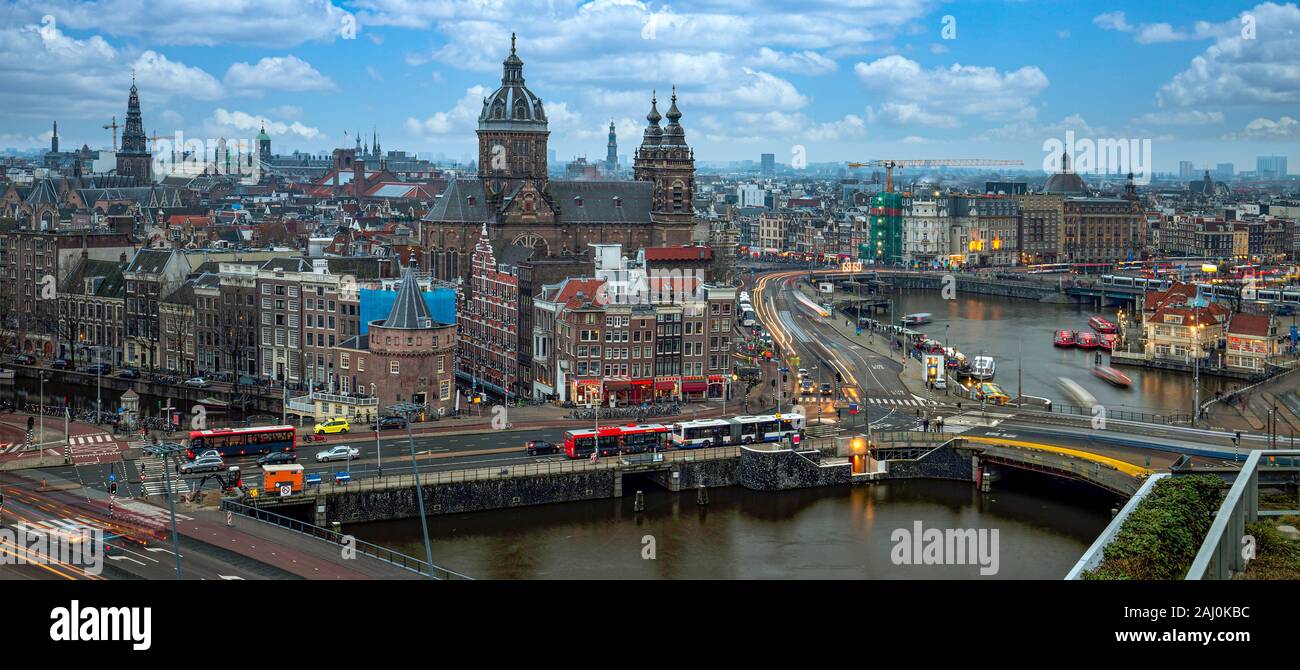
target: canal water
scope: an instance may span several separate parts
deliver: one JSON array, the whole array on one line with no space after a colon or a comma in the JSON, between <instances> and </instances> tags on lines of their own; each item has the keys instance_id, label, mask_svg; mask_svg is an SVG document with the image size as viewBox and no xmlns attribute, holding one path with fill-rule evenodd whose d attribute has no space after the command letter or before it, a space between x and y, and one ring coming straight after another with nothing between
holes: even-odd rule
<instances>
[{"instance_id":1,"label":"canal water","mask_svg":"<svg viewBox=\"0 0 1300 670\"><path fill-rule=\"evenodd\" d=\"M1134 381L1129 388L1117 388L1092 375L1095 352L1053 346L1054 330L1091 331L1087 319L1100 313L1114 322L1117 308L1111 307L1099 312L1082 305L1042 303L1035 301L957 293L955 299L944 300L939 291L912 291L893 292L895 319L904 314L929 312L934 321L916 329L963 352L969 359L981 354L993 356L996 362L995 381L1014 396L1023 382L1023 394L1049 398L1056 402L1074 405L1080 404L1065 394L1058 378L1072 379L1094 396L1107 409L1166 414L1192 414L1196 389L1190 374L1130 366L1115 366ZM1201 375L1200 401L1210 400L1216 390L1228 391L1242 382ZM1109 365L1109 355L1101 352L1103 365Z\"/></svg>"},{"instance_id":2,"label":"canal water","mask_svg":"<svg viewBox=\"0 0 1300 670\"><path fill-rule=\"evenodd\" d=\"M1009 470L989 493L980 494L971 483L936 480L916 480L770 493L731 487L710 490L708 506L697 506L695 492L668 493L648 481L641 485L625 482L625 498L428 517L435 564L482 579L953 579L981 577L978 565L898 565L890 558L895 530L936 529L997 529L997 574L985 578L1061 579L1108 523L1116 499L1082 484ZM420 557L424 556L419 520L346 525L343 532ZM638 514L632 509L637 488L646 492L646 510ZM644 556L652 541L654 559Z\"/></svg>"}]
</instances>

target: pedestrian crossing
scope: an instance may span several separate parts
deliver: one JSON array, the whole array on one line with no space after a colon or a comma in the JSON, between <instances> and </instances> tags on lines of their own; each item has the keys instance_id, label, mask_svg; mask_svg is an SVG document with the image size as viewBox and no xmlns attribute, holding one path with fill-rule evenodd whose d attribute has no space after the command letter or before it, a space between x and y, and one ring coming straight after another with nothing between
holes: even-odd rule
<instances>
[{"instance_id":1,"label":"pedestrian crossing","mask_svg":"<svg viewBox=\"0 0 1300 670\"><path fill-rule=\"evenodd\" d=\"M141 474L144 496L167 495L167 484L164 478L164 472L170 471L172 479L172 494L178 496L182 496L189 491L189 485L175 473L175 468L166 468L164 459L160 456L147 455L134 461L137 471Z\"/></svg>"},{"instance_id":2,"label":"pedestrian crossing","mask_svg":"<svg viewBox=\"0 0 1300 670\"><path fill-rule=\"evenodd\" d=\"M95 434L75 436L71 438L70 443L74 447L79 446L94 445L114 442L112 436L107 433L99 433Z\"/></svg>"},{"instance_id":3,"label":"pedestrian crossing","mask_svg":"<svg viewBox=\"0 0 1300 670\"><path fill-rule=\"evenodd\" d=\"M12 443L4 442L0 444L0 454L15 453L21 451L25 445L20 443Z\"/></svg>"},{"instance_id":4,"label":"pedestrian crossing","mask_svg":"<svg viewBox=\"0 0 1300 670\"><path fill-rule=\"evenodd\" d=\"M878 405L921 407L929 407L934 405L935 403L928 401L915 398L908 398L904 399L896 398L870 398L866 400L871 404Z\"/></svg>"}]
</instances>

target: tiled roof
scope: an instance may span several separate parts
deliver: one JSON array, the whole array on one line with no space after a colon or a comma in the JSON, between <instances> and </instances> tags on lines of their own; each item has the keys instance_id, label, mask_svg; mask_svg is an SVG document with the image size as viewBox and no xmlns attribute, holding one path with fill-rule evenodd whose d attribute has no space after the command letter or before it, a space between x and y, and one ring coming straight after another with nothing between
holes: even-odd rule
<instances>
[{"instance_id":1,"label":"tiled roof","mask_svg":"<svg viewBox=\"0 0 1300 670\"><path fill-rule=\"evenodd\" d=\"M1260 315L1243 314L1239 313L1232 316L1228 329L1228 333L1239 335L1263 337L1269 334L1270 317Z\"/></svg>"}]
</instances>

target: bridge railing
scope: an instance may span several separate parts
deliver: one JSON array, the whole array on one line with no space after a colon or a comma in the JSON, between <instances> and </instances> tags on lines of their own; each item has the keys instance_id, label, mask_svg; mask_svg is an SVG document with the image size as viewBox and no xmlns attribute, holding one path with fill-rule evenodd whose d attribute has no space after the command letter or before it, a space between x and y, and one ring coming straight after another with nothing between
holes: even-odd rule
<instances>
[{"instance_id":1,"label":"bridge railing","mask_svg":"<svg viewBox=\"0 0 1300 670\"><path fill-rule=\"evenodd\" d=\"M1109 419L1123 420L1150 423L1166 424L1191 423L1192 415L1179 413L1163 414L1149 413L1118 409L1112 409L1107 405L1104 416ZM1065 404L1053 403L1050 408L1051 413L1091 418L1095 416L1091 408Z\"/></svg>"},{"instance_id":2,"label":"bridge railing","mask_svg":"<svg viewBox=\"0 0 1300 670\"><path fill-rule=\"evenodd\" d=\"M431 566L427 562L394 550L351 537L345 536L332 530L294 519L229 499L222 499L220 509L326 541L341 546L349 546L355 548L357 552L417 573L423 575L429 575L431 570L435 579L446 580L472 579L459 573L436 566Z\"/></svg>"},{"instance_id":3,"label":"bridge railing","mask_svg":"<svg viewBox=\"0 0 1300 670\"><path fill-rule=\"evenodd\" d=\"M1293 513L1297 510L1273 511L1260 511L1259 479L1261 470L1272 468L1300 470L1300 450L1259 450L1251 452L1226 495L1204 540L1184 579L1191 580L1211 579L1220 580L1229 579L1247 569L1249 559L1244 555L1246 526L1257 521L1260 516L1273 516Z\"/></svg>"},{"instance_id":4,"label":"bridge railing","mask_svg":"<svg viewBox=\"0 0 1300 670\"><path fill-rule=\"evenodd\" d=\"M419 478L421 486L557 474L567 474L625 468L666 463L710 460L739 457L740 446L669 450L664 452L602 456L594 460L587 458L570 460L562 455L556 457L561 460L548 462L436 471L422 468ZM319 493L329 494L380 489L398 488L416 485L413 472L367 478L359 481L342 483L333 482L321 483Z\"/></svg>"}]
</instances>

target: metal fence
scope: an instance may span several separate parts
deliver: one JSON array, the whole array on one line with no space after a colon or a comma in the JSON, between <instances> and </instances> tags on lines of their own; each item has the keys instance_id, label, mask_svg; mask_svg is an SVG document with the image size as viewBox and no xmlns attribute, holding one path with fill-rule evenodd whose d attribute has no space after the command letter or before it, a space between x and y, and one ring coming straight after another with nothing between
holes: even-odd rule
<instances>
[{"instance_id":1,"label":"metal fence","mask_svg":"<svg viewBox=\"0 0 1300 670\"><path fill-rule=\"evenodd\" d=\"M1105 407L1104 416L1109 419L1161 424L1178 424L1183 423L1190 424L1192 419L1191 414L1158 414L1116 409ZM1096 416L1091 408L1065 404L1053 403L1050 409L1051 413L1092 418Z\"/></svg>"},{"instance_id":2,"label":"metal fence","mask_svg":"<svg viewBox=\"0 0 1300 670\"><path fill-rule=\"evenodd\" d=\"M1296 510L1261 512L1259 508L1259 471L1274 468L1284 468L1290 470L1300 470L1300 450L1259 450L1251 452L1226 495L1205 538L1184 579L1190 580L1213 579L1229 579L1247 569L1249 559L1243 555L1243 544L1246 534L1246 526L1261 517L1292 513Z\"/></svg>"},{"instance_id":3,"label":"metal fence","mask_svg":"<svg viewBox=\"0 0 1300 670\"><path fill-rule=\"evenodd\" d=\"M666 463L700 461L739 457L741 447L737 446L672 450L661 452L600 457L594 460L588 458L573 460L560 456L558 461L493 467L421 472L419 477L421 486L557 474L567 474L629 468ZM318 492L328 494L415 486L415 475L404 473L396 475L385 475L346 483L322 482Z\"/></svg>"},{"instance_id":4,"label":"metal fence","mask_svg":"<svg viewBox=\"0 0 1300 670\"><path fill-rule=\"evenodd\" d=\"M434 578L444 580L472 579L462 574L436 566L431 566L427 562L396 551L351 537L345 536L337 532L228 499L222 499L221 509L326 541L337 545L353 547L360 553L422 575L429 575L431 567Z\"/></svg>"}]
</instances>

